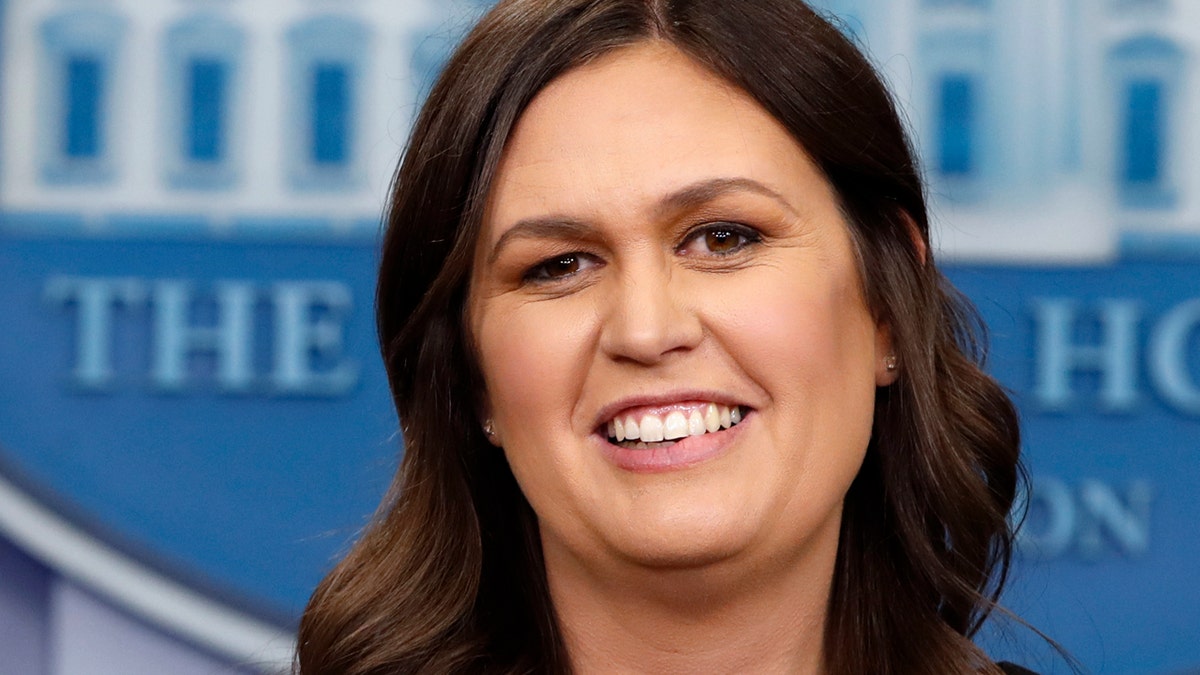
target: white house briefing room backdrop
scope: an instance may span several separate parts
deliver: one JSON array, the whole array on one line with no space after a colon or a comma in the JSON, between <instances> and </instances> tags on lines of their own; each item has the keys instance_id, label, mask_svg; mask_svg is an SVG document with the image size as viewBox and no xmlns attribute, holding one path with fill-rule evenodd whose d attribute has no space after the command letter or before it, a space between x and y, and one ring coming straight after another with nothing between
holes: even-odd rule
<instances>
[{"instance_id":1,"label":"white house briefing room backdrop","mask_svg":"<svg viewBox=\"0 0 1200 675\"><path fill-rule=\"evenodd\" d=\"M373 274L386 188L421 98L456 40L490 2L465 0L0 0L0 675L273 673L288 670L296 621L310 591L371 515L403 450L372 331ZM866 48L893 86L920 150L932 192L937 254L991 327L990 370L1010 388L1021 410L1031 490L1006 604L1069 651L1089 672L1117 675L1181 675L1200 671L1200 0L826 0L816 3ZM1048 673L1069 669L1039 637L1014 625L980 636L990 651Z\"/></svg>"}]
</instances>

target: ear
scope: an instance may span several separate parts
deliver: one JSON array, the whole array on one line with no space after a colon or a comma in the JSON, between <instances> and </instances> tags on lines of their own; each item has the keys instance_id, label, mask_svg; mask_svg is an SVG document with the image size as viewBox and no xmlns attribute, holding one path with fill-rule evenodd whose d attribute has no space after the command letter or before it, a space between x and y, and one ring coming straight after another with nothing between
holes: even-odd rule
<instances>
[{"instance_id":1,"label":"ear","mask_svg":"<svg viewBox=\"0 0 1200 675\"><path fill-rule=\"evenodd\" d=\"M875 374L877 387L888 387L898 379L900 366L893 341L890 325L886 323L879 323L876 330L875 351Z\"/></svg>"},{"instance_id":2,"label":"ear","mask_svg":"<svg viewBox=\"0 0 1200 675\"><path fill-rule=\"evenodd\" d=\"M890 325L884 322L877 324L876 337L876 378L877 386L882 387L891 386L898 378L902 365L899 361ZM901 210L900 215L903 220L914 250L915 250L922 266L928 265L928 245L919 227L908 212Z\"/></svg>"},{"instance_id":3,"label":"ear","mask_svg":"<svg viewBox=\"0 0 1200 675\"><path fill-rule=\"evenodd\" d=\"M908 212L902 210L900 213L903 219L914 248L922 265L925 266L928 262L928 246L925 239L916 223Z\"/></svg>"}]
</instances>

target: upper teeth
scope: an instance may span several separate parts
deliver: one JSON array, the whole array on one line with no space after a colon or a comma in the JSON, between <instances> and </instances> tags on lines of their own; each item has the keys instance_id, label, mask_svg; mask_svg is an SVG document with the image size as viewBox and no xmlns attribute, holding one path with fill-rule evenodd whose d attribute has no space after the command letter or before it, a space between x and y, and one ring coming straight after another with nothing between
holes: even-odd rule
<instances>
[{"instance_id":1,"label":"upper teeth","mask_svg":"<svg viewBox=\"0 0 1200 675\"><path fill-rule=\"evenodd\" d=\"M619 442L629 440L640 440L646 442L656 442L694 436L729 428L741 421L742 414L739 406L727 406L710 403L687 413L679 410L672 411L663 416L653 414L631 415L621 415L610 421L607 426L607 435Z\"/></svg>"}]
</instances>

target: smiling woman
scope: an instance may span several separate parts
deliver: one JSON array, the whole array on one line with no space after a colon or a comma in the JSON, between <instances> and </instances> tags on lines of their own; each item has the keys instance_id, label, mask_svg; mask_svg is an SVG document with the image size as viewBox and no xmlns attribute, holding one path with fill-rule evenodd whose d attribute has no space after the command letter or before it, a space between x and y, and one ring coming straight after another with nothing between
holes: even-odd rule
<instances>
[{"instance_id":1,"label":"smiling woman","mask_svg":"<svg viewBox=\"0 0 1200 675\"><path fill-rule=\"evenodd\" d=\"M613 650L613 635L599 645L578 630L666 635L675 613L698 615L720 605L746 603L741 582L750 577L771 602L758 602L755 659L793 658L819 666L819 645L777 639L787 623L821 624L838 541L842 499L859 468L869 440L876 387L890 385L896 375L882 364L891 347L886 327L876 323L864 299L850 235L833 192L786 129L750 98L669 45L653 42L612 52L558 78L538 94L513 130L491 188L469 289L468 314L484 385L483 415L493 419L493 443L503 447L514 476L537 516L551 598L571 651L586 662L605 657L595 649ZM661 669L634 635L628 665ZM519 229L549 219L573 223L568 229ZM642 606L660 611L611 612L607 606ZM622 579L619 586L588 581ZM679 635L690 644L702 635Z\"/></svg>"},{"instance_id":2,"label":"smiling woman","mask_svg":"<svg viewBox=\"0 0 1200 675\"><path fill-rule=\"evenodd\" d=\"M302 623L297 664L301 673L601 672L999 673L970 640L994 607L1007 568L1012 536L1007 519L1019 473L1017 421L1010 401L978 365L970 316L933 264L922 185L894 106L869 64L839 32L796 0L512 0L489 12L452 59L426 103L395 181L379 281L378 314L381 345L407 445L400 471L374 525L316 591Z\"/></svg>"}]
</instances>

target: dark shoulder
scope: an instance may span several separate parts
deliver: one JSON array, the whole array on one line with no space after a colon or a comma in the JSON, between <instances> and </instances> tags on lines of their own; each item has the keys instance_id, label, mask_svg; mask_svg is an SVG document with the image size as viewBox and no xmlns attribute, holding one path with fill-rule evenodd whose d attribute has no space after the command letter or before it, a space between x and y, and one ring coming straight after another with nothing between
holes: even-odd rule
<instances>
[{"instance_id":1,"label":"dark shoulder","mask_svg":"<svg viewBox=\"0 0 1200 675\"><path fill-rule=\"evenodd\" d=\"M1001 662L997 664L1006 675L1038 675L1035 673L1025 668L1006 662Z\"/></svg>"}]
</instances>

